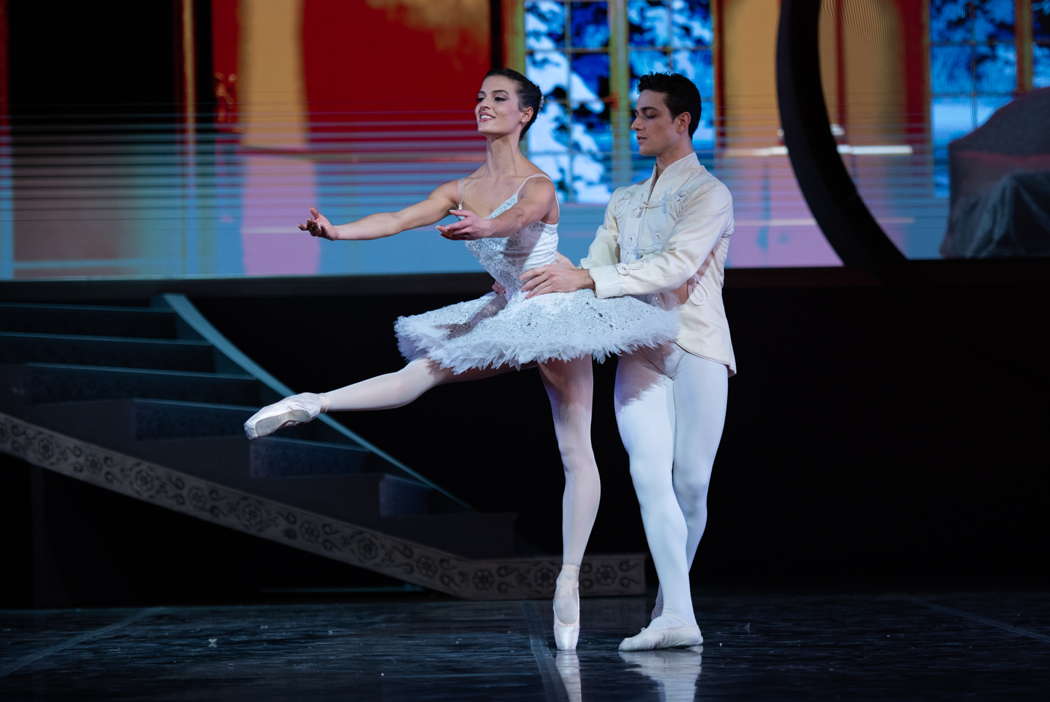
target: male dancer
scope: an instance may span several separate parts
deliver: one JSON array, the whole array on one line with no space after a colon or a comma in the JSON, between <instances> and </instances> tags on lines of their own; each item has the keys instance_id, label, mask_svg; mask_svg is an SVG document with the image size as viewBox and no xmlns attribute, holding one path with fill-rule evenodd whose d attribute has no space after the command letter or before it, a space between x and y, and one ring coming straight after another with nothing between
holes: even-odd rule
<instances>
[{"instance_id":1,"label":"male dancer","mask_svg":"<svg viewBox=\"0 0 1050 702\"><path fill-rule=\"evenodd\" d=\"M654 303L679 309L681 324L677 341L656 349L645 349L620 357L616 376L615 410L660 587L652 622L639 633L620 642L624 651L699 645L703 641L693 610L688 573L707 521L706 497L714 460L724 424L728 376L735 373L735 361L721 295L726 257L734 225L731 193L699 163L691 143L701 112L699 91L689 79L677 74L650 74L641 78L633 123L641 154L657 158L652 175L646 182L616 189L606 209L605 219L579 269L564 260L522 274L529 295L592 288L600 298L624 295L648 296Z\"/></svg>"}]
</instances>

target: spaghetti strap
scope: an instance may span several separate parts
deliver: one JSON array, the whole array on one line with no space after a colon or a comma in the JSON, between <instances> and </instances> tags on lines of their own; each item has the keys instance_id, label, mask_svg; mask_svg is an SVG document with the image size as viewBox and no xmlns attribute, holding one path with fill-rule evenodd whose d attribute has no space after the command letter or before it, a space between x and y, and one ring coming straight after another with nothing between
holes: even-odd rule
<instances>
[{"instance_id":1,"label":"spaghetti strap","mask_svg":"<svg viewBox=\"0 0 1050 702\"><path fill-rule=\"evenodd\" d=\"M538 173L529 176L524 179L515 192L514 197L518 197L522 189L527 182L533 178L537 178L537 177L546 179L554 185L553 181L550 177L543 173ZM555 187L555 200L556 214L560 222L560 204L558 201L557 193ZM550 223L555 225L556 223Z\"/></svg>"},{"instance_id":2,"label":"spaghetti strap","mask_svg":"<svg viewBox=\"0 0 1050 702\"><path fill-rule=\"evenodd\" d=\"M544 178L550 181L551 179L545 174L540 173L538 174L534 174L529 176L524 179L515 192L515 196L519 195L521 190L527 182L533 178L539 177Z\"/></svg>"},{"instance_id":3,"label":"spaghetti strap","mask_svg":"<svg viewBox=\"0 0 1050 702\"><path fill-rule=\"evenodd\" d=\"M463 209L463 185L465 179L462 178L457 181L458 199L458 205L457 209Z\"/></svg>"}]
</instances>

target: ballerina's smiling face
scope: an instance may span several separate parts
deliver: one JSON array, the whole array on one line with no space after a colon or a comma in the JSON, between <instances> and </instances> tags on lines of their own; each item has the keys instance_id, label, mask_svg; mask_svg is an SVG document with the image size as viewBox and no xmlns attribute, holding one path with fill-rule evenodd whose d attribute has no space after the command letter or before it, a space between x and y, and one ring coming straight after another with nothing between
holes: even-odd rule
<instances>
[{"instance_id":1,"label":"ballerina's smiling face","mask_svg":"<svg viewBox=\"0 0 1050 702\"><path fill-rule=\"evenodd\" d=\"M478 131L483 134L493 136L500 136L512 133L524 127L529 121L534 111L532 107L522 108L518 96L518 85L513 79L499 75L493 75L485 78L477 94L475 113Z\"/></svg>"}]
</instances>

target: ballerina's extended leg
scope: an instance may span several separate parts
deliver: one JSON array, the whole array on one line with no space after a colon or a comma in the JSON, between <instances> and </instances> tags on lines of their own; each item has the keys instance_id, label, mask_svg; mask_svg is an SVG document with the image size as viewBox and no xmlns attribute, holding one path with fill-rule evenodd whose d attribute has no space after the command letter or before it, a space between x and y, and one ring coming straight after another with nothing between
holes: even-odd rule
<instances>
[{"instance_id":1,"label":"ballerina's extended leg","mask_svg":"<svg viewBox=\"0 0 1050 702\"><path fill-rule=\"evenodd\" d=\"M323 412L391 409L407 405L432 388L445 383L473 380L501 373L508 369L476 369L457 374L427 359L417 359L395 372L373 377L338 389L319 394L305 393L290 396L261 409L245 422L245 432L250 439L263 437L283 427L311 421Z\"/></svg>"}]
</instances>

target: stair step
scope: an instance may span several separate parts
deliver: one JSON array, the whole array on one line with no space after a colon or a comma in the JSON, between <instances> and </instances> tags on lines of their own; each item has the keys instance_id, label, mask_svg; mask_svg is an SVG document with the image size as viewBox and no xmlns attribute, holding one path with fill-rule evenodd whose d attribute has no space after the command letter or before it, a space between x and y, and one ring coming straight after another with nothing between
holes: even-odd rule
<instances>
[{"instance_id":1,"label":"stair step","mask_svg":"<svg viewBox=\"0 0 1050 702\"><path fill-rule=\"evenodd\" d=\"M0 363L37 362L151 369L209 372L215 370L215 351L207 342L194 340L150 339L20 332L0 332Z\"/></svg>"},{"instance_id":2,"label":"stair step","mask_svg":"<svg viewBox=\"0 0 1050 702\"><path fill-rule=\"evenodd\" d=\"M135 404L135 418L136 436L141 439L158 438L224 436L244 436L243 423L258 409L258 405L232 405L162 400L136 399ZM340 434L322 422L317 421L281 429L278 438L336 442L342 438Z\"/></svg>"},{"instance_id":3,"label":"stair step","mask_svg":"<svg viewBox=\"0 0 1050 702\"><path fill-rule=\"evenodd\" d=\"M335 441L311 441L280 436L247 441L238 425L236 433L214 436L157 436L150 419L142 426L142 415L152 416L154 408L171 404L188 408L228 408L200 403L176 403L128 398L89 401L42 403L13 409L28 421L58 432L162 465L245 489L255 489L256 481L285 484L295 482L299 491L303 479L369 473L383 473L405 481L405 485L395 485L379 496L392 501L378 505L379 513L400 514L406 512L457 513L464 508L453 500L407 476L403 477L376 455L333 432ZM192 422L192 415L186 415L183 420ZM245 415L251 408L239 408Z\"/></svg>"},{"instance_id":4,"label":"stair step","mask_svg":"<svg viewBox=\"0 0 1050 702\"><path fill-rule=\"evenodd\" d=\"M15 413L29 422L74 438L119 451L134 439L132 414L133 400L129 398L64 402L27 404L15 409Z\"/></svg>"},{"instance_id":5,"label":"stair step","mask_svg":"<svg viewBox=\"0 0 1050 702\"><path fill-rule=\"evenodd\" d=\"M128 454L240 490L279 501L327 516L357 523L370 524L384 517L426 513L431 502L447 499L421 483L380 472L367 472L371 462L364 460L366 452L356 448L321 445L301 453L309 456L313 475L283 479L257 475L251 466L257 461L272 466L280 462L293 463L297 460L288 447L289 440L269 439L250 441L242 437L213 437L196 439L162 439L136 442L125 450ZM354 472L330 474L338 468Z\"/></svg>"},{"instance_id":6,"label":"stair step","mask_svg":"<svg viewBox=\"0 0 1050 702\"><path fill-rule=\"evenodd\" d=\"M122 449L133 441L166 438L195 438L219 436L243 438L243 421L255 411L256 407L134 398L127 398L45 403L13 407L0 396L0 409L6 408L35 424L101 445ZM269 438L314 441L358 448L355 444L321 422L311 423L282 429L279 436ZM325 430L312 432L317 436L305 435L309 430Z\"/></svg>"},{"instance_id":7,"label":"stair step","mask_svg":"<svg viewBox=\"0 0 1050 702\"><path fill-rule=\"evenodd\" d=\"M298 478L319 475L359 473L371 469L366 463L372 455L369 450L344 444L298 440L279 437L267 437L249 442L250 452L250 471L253 478Z\"/></svg>"},{"instance_id":8,"label":"stair step","mask_svg":"<svg viewBox=\"0 0 1050 702\"><path fill-rule=\"evenodd\" d=\"M6 382L1 386L33 403L104 399L127 397L150 398L254 405L271 401L272 393L250 376L238 374L206 373L121 368L64 364L27 363L28 364L0 366L0 375Z\"/></svg>"},{"instance_id":9,"label":"stair step","mask_svg":"<svg viewBox=\"0 0 1050 702\"><path fill-rule=\"evenodd\" d=\"M441 514L409 515L383 519L378 527L383 532L394 536L422 543L470 558L486 558L507 556L516 552L515 535L516 513L483 513L464 511L459 513Z\"/></svg>"},{"instance_id":10,"label":"stair step","mask_svg":"<svg viewBox=\"0 0 1050 702\"><path fill-rule=\"evenodd\" d=\"M0 303L0 331L16 332L97 335L121 337L150 338L174 338L188 335L188 331L181 324L173 311L149 308L25 303Z\"/></svg>"}]
</instances>

